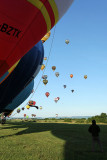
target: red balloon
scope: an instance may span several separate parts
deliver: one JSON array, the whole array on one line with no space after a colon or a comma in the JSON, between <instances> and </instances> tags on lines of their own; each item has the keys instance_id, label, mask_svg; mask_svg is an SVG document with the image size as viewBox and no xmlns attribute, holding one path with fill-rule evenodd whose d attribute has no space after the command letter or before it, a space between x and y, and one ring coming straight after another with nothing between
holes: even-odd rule
<instances>
[{"instance_id":1,"label":"red balloon","mask_svg":"<svg viewBox=\"0 0 107 160\"><path fill-rule=\"evenodd\" d=\"M48 97L50 94L51 93L47 92L44 94Z\"/></svg>"}]
</instances>

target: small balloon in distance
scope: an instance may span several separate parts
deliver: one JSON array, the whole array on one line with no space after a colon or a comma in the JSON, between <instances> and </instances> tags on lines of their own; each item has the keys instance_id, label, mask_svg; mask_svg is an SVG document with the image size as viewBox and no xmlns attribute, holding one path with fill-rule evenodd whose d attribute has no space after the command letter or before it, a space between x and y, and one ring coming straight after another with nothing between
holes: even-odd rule
<instances>
[{"instance_id":1,"label":"small balloon in distance","mask_svg":"<svg viewBox=\"0 0 107 160\"><path fill-rule=\"evenodd\" d=\"M69 44L70 41L69 40L65 40L65 43L68 44Z\"/></svg>"},{"instance_id":2,"label":"small balloon in distance","mask_svg":"<svg viewBox=\"0 0 107 160\"><path fill-rule=\"evenodd\" d=\"M45 93L46 97L49 97L50 93L48 92Z\"/></svg>"},{"instance_id":3,"label":"small balloon in distance","mask_svg":"<svg viewBox=\"0 0 107 160\"><path fill-rule=\"evenodd\" d=\"M48 80L44 79L43 82L45 86L48 82Z\"/></svg>"},{"instance_id":4,"label":"small balloon in distance","mask_svg":"<svg viewBox=\"0 0 107 160\"><path fill-rule=\"evenodd\" d=\"M44 66L46 65L42 64L41 69L42 70L46 67Z\"/></svg>"},{"instance_id":5,"label":"small balloon in distance","mask_svg":"<svg viewBox=\"0 0 107 160\"><path fill-rule=\"evenodd\" d=\"M73 74L70 74L70 77L73 78Z\"/></svg>"},{"instance_id":6,"label":"small balloon in distance","mask_svg":"<svg viewBox=\"0 0 107 160\"><path fill-rule=\"evenodd\" d=\"M56 70L56 66L52 66L52 70L55 71Z\"/></svg>"},{"instance_id":7,"label":"small balloon in distance","mask_svg":"<svg viewBox=\"0 0 107 160\"><path fill-rule=\"evenodd\" d=\"M59 76L59 72L57 72L55 74L57 78Z\"/></svg>"},{"instance_id":8,"label":"small balloon in distance","mask_svg":"<svg viewBox=\"0 0 107 160\"><path fill-rule=\"evenodd\" d=\"M66 85L63 85L64 88L66 88Z\"/></svg>"},{"instance_id":9,"label":"small balloon in distance","mask_svg":"<svg viewBox=\"0 0 107 160\"><path fill-rule=\"evenodd\" d=\"M44 60L47 60L47 57L44 57Z\"/></svg>"},{"instance_id":10,"label":"small balloon in distance","mask_svg":"<svg viewBox=\"0 0 107 160\"><path fill-rule=\"evenodd\" d=\"M87 75L84 75L84 79L87 79Z\"/></svg>"}]
</instances>

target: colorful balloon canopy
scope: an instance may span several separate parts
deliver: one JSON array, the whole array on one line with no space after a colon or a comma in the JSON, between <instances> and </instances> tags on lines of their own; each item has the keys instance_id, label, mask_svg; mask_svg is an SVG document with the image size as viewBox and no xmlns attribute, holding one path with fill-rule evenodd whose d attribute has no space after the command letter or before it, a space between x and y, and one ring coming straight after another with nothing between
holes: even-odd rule
<instances>
[{"instance_id":1,"label":"colorful balloon canopy","mask_svg":"<svg viewBox=\"0 0 107 160\"><path fill-rule=\"evenodd\" d=\"M31 99L28 103L29 106L35 106L36 102L32 100Z\"/></svg>"},{"instance_id":2,"label":"colorful balloon canopy","mask_svg":"<svg viewBox=\"0 0 107 160\"><path fill-rule=\"evenodd\" d=\"M38 107L41 109L42 109L42 106Z\"/></svg>"},{"instance_id":3,"label":"colorful balloon canopy","mask_svg":"<svg viewBox=\"0 0 107 160\"><path fill-rule=\"evenodd\" d=\"M84 78L87 79L87 75L84 75Z\"/></svg>"},{"instance_id":4,"label":"colorful balloon canopy","mask_svg":"<svg viewBox=\"0 0 107 160\"><path fill-rule=\"evenodd\" d=\"M58 97L53 100L57 103L58 102L60 98Z\"/></svg>"},{"instance_id":5,"label":"colorful balloon canopy","mask_svg":"<svg viewBox=\"0 0 107 160\"><path fill-rule=\"evenodd\" d=\"M48 82L48 80L44 79L43 82L45 86Z\"/></svg>"},{"instance_id":6,"label":"colorful balloon canopy","mask_svg":"<svg viewBox=\"0 0 107 160\"><path fill-rule=\"evenodd\" d=\"M66 88L66 85L63 85L64 88Z\"/></svg>"},{"instance_id":7,"label":"colorful balloon canopy","mask_svg":"<svg viewBox=\"0 0 107 160\"><path fill-rule=\"evenodd\" d=\"M50 93L48 92L45 93L46 97L49 97Z\"/></svg>"},{"instance_id":8,"label":"colorful balloon canopy","mask_svg":"<svg viewBox=\"0 0 107 160\"><path fill-rule=\"evenodd\" d=\"M71 90L73 94L74 91L75 90Z\"/></svg>"},{"instance_id":9,"label":"colorful balloon canopy","mask_svg":"<svg viewBox=\"0 0 107 160\"><path fill-rule=\"evenodd\" d=\"M22 102L23 104L23 100L24 101L28 98L31 93L31 91L34 86L34 81L33 79L30 83L30 84L27 85L21 92L21 93L16 96L11 103L7 105L3 111L6 112L7 115L20 105ZM23 111L24 106L22 109Z\"/></svg>"},{"instance_id":10,"label":"colorful balloon canopy","mask_svg":"<svg viewBox=\"0 0 107 160\"><path fill-rule=\"evenodd\" d=\"M34 114L30 114L33 116L31 117L36 117L36 115Z\"/></svg>"},{"instance_id":11,"label":"colorful balloon canopy","mask_svg":"<svg viewBox=\"0 0 107 160\"><path fill-rule=\"evenodd\" d=\"M20 113L21 109L19 107L17 110L17 113Z\"/></svg>"},{"instance_id":12,"label":"colorful balloon canopy","mask_svg":"<svg viewBox=\"0 0 107 160\"><path fill-rule=\"evenodd\" d=\"M28 105L25 107L28 109L31 107Z\"/></svg>"},{"instance_id":13,"label":"colorful balloon canopy","mask_svg":"<svg viewBox=\"0 0 107 160\"><path fill-rule=\"evenodd\" d=\"M34 80L33 80L36 76L40 70L43 60L44 54L44 50L42 42L40 41L22 58L18 64L15 69L1 85L0 83L0 113L3 112L5 112L5 108L7 112L8 109L9 111L9 112L13 110L19 106L23 101L27 99L29 95L30 95L34 85Z\"/></svg>"},{"instance_id":14,"label":"colorful balloon canopy","mask_svg":"<svg viewBox=\"0 0 107 160\"><path fill-rule=\"evenodd\" d=\"M70 74L70 77L73 78L73 74Z\"/></svg>"},{"instance_id":15,"label":"colorful balloon canopy","mask_svg":"<svg viewBox=\"0 0 107 160\"><path fill-rule=\"evenodd\" d=\"M8 70L17 62L38 42L39 42L42 37L53 27L69 8L73 1L74 0L37 0L16 0L1 0L0 3L0 15L1 13L0 20L0 76L1 78L4 74L8 74Z\"/></svg>"},{"instance_id":16,"label":"colorful balloon canopy","mask_svg":"<svg viewBox=\"0 0 107 160\"><path fill-rule=\"evenodd\" d=\"M55 71L56 70L56 66L52 66L52 70Z\"/></svg>"},{"instance_id":17,"label":"colorful balloon canopy","mask_svg":"<svg viewBox=\"0 0 107 160\"><path fill-rule=\"evenodd\" d=\"M29 117L27 114L26 116L27 120Z\"/></svg>"},{"instance_id":18,"label":"colorful balloon canopy","mask_svg":"<svg viewBox=\"0 0 107 160\"><path fill-rule=\"evenodd\" d=\"M57 78L59 76L59 72L57 72L55 74Z\"/></svg>"},{"instance_id":19,"label":"colorful balloon canopy","mask_svg":"<svg viewBox=\"0 0 107 160\"><path fill-rule=\"evenodd\" d=\"M24 114L24 117L26 117L26 114Z\"/></svg>"},{"instance_id":20,"label":"colorful balloon canopy","mask_svg":"<svg viewBox=\"0 0 107 160\"><path fill-rule=\"evenodd\" d=\"M50 36L51 32L49 31L50 32L46 33L46 35L41 39L43 44Z\"/></svg>"},{"instance_id":21,"label":"colorful balloon canopy","mask_svg":"<svg viewBox=\"0 0 107 160\"><path fill-rule=\"evenodd\" d=\"M42 78L43 79L47 79L48 76L47 75L43 75Z\"/></svg>"},{"instance_id":22,"label":"colorful balloon canopy","mask_svg":"<svg viewBox=\"0 0 107 160\"><path fill-rule=\"evenodd\" d=\"M47 57L44 57L44 60L47 60Z\"/></svg>"},{"instance_id":23,"label":"colorful balloon canopy","mask_svg":"<svg viewBox=\"0 0 107 160\"><path fill-rule=\"evenodd\" d=\"M69 44L69 40L65 40L65 43L68 44Z\"/></svg>"},{"instance_id":24,"label":"colorful balloon canopy","mask_svg":"<svg viewBox=\"0 0 107 160\"><path fill-rule=\"evenodd\" d=\"M44 66L46 65L42 64L41 69L42 70L46 67Z\"/></svg>"}]
</instances>

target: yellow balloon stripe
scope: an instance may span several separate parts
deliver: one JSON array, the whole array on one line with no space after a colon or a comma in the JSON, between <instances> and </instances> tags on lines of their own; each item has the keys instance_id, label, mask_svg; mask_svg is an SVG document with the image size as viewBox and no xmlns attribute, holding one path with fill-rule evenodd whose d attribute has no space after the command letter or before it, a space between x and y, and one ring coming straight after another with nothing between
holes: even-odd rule
<instances>
[{"instance_id":1,"label":"yellow balloon stripe","mask_svg":"<svg viewBox=\"0 0 107 160\"><path fill-rule=\"evenodd\" d=\"M39 9L41 12L45 20L47 27L47 33L51 28L51 22L50 17L47 10L42 2L38 0L26 0L29 2Z\"/></svg>"},{"instance_id":2,"label":"yellow balloon stripe","mask_svg":"<svg viewBox=\"0 0 107 160\"><path fill-rule=\"evenodd\" d=\"M54 14L55 20L55 25L57 23L59 19L59 15L57 6L54 0L48 0L52 8Z\"/></svg>"},{"instance_id":3,"label":"yellow balloon stripe","mask_svg":"<svg viewBox=\"0 0 107 160\"><path fill-rule=\"evenodd\" d=\"M11 73L13 69L17 66L20 60L16 62L8 71L10 73Z\"/></svg>"}]
</instances>

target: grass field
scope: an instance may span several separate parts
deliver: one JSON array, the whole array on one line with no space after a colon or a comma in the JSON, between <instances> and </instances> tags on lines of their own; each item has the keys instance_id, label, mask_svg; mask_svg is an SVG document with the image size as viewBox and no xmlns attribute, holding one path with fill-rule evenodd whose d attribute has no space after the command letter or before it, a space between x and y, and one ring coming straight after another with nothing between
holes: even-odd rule
<instances>
[{"instance_id":1,"label":"grass field","mask_svg":"<svg viewBox=\"0 0 107 160\"><path fill-rule=\"evenodd\" d=\"M9 121L4 125L0 125L0 160L107 160L107 125L100 125L101 131L100 136L103 146L104 151L102 154L99 150L99 146L96 145L96 151L94 152L91 151L91 146L92 142L91 135L87 132L89 125L87 124L76 124L54 123L42 121L42 123L38 122L23 122L12 120L13 121Z\"/></svg>"}]
</instances>

